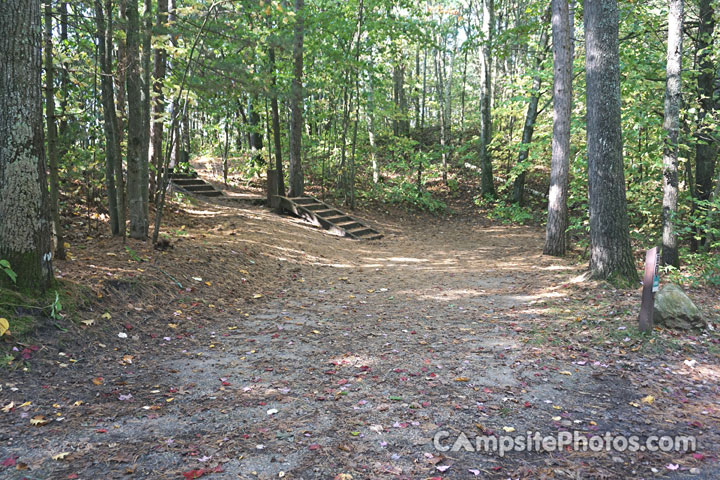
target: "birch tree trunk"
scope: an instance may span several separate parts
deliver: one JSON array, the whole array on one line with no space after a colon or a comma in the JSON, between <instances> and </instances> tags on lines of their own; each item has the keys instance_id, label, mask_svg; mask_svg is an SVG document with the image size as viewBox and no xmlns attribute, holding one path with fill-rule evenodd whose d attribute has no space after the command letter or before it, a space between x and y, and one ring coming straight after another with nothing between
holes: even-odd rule
<instances>
[{"instance_id":1,"label":"birch tree trunk","mask_svg":"<svg viewBox=\"0 0 720 480\"><path fill-rule=\"evenodd\" d=\"M551 168L546 238L543 251L545 255L561 256L565 255L568 221L568 211L567 207L570 148L570 125L572 105L572 59L571 18L569 12L568 0L552 0L552 27L554 66L553 99L553 131Z\"/></svg>"},{"instance_id":2,"label":"birch tree trunk","mask_svg":"<svg viewBox=\"0 0 720 480\"><path fill-rule=\"evenodd\" d=\"M45 87L47 138L47 150L50 179L50 209L54 227L55 257L62 260L66 258L59 211L59 167L58 136L55 109L54 68L52 55L52 6L50 0L47 0L44 11L45 21L44 35L45 51Z\"/></svg>"},{"instance_id":3,"label":"birch tree trunk","mask_svg":"<svg viewBox=\"0 0 720 480\"><path fill-rule=\"evenodd\" d=\"M666 134L663 155L663 204L662 217L663 233L662 264L679 267L678 243L677 236L674 225L678 202L678 167L679 115L681 88L682 43L683 21L683 0L669 0L667 60L666 71L666 86L664 104L664 127Z\"/></svg>"},{"instance_id":4,"label":"birch tree trunk","mask_svg":"<svg viewBox=\"0 0 720 480\"><path fill-rule=\"evenodd\" d=\"M41 42L41 12L39 0L3 0L0 4L0 57L2 61L2 73L0 77L0 259L8 261L17 275L17 287L45 290L52 284L53 278L51 243L51 225L43 137L41 82L42 57ZM0 278L0 286L10 286L11 282L8 276L3 274Z\"/></svg>"}]
</instances>

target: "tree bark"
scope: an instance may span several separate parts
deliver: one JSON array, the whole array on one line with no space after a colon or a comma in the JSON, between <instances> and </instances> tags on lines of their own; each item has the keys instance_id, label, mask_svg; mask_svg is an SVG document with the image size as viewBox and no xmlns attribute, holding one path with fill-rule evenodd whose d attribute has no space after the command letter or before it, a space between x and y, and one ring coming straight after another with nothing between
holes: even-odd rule
<instances>
[{"instance_id":1,"label":"tree bark","mask_svg":"<svg viewBox=\"0 0 720 480\"><path fill-rule=\"evenodd\" d=\"M620 82L618 44L618 10L616 0L587 0L584 5L584 15L586 50L587 143L590 223L590 269L595 278L619 280L634 285L638 280L631 248L628 224L622 146Z\"/></svg>"},{"instance_id":2,"label":"tree bark","mask_svg":"<svg viewBox=\"0 0 720 480\"><path fill-rule=\"evenodd\" d=\"M45 290L52 285L53 278L51 243L51 226L43 135L41 80L42 59L41 38L42 30L40 0L5 0L0 3L0 57L3 65L0 80L0 258L8 261L17 275L17 287ZM0 286L8 286L12 284L8 276L0 273Z\"/></svg>"},{"instance_id":3,"label":"tree bark","mask_svg":"<svg viewBox=\"0 0 720 480\"><path fill-rule=\"evenodd\" d=\"M304 0L295 0L295 20L293 50L293 77L291 87L291 97L290 101L291 117L289 177L290 189L289 195L294 197L303 195L304 189L304 182L301 158L301 150L303 118L302 112L303 94L302 78L303 74L304 6Z\"/></svg>"},{"instance_id":4,"label":"tree bark","mask_svg":"<svg viewBox=\"0 0 720 480\"><path fill-rule=\"evenodd\" d=\"M554 69L553 124L552 153L546 239L543 252L548 255L563 256L566 251L566 232L568 225L568 211L567 207L570 148L570 125L572 105L572 58L571 19L567 0L552 0L552 26Z\"/></svg>"},{"instance_id":5,"label":"tree bark","mask_svg":"<svg viewBox=\"0 0 720 480\"><path fill-rule=\"evenodd\" d=\"M526 173L526 168L522 165L528 160L530 146L534 132L534 128L538 113L538 105L540 96L541 78L540 71L548 49L548 37L547 30L543 27L541 32L537 51L535 57L534 67L536 72L533 78L533 83L521 140L521 147L518 157L517 165L522 169L517 175L513 183L513 192L512 201L520 205L524 204L524 197Z\"/></svg>"},{"instance_id":6,"label":"tree bark","mask_svg":"<svg viewBox=\"0 0 720 480\"><path fill-rule=\"evenodd\" d=\"M142 190L143 206L145 218L149 217L149 189L151 180L150 169L150 157L149 153L151 116L151 100L150 96L151 86L151 76L152 70L151 65L152 53L151 49L152 39L152 0L145 0L144 25L142 32L142 51L141 60L142 82L142 145L141 150L142 160Z\"/></svg>"},{"instance_id":7,"label":"tree bark","mask_svg":"<svg viewBox=\"0 0 720 480\"><path fill-rule=\"evenodd\" d=\"M120 145L120 137L117 131L118 123L115 107L111 52L113 39L112 28L112 0L106 0L105 11L101 0L95 0L95 14L97 30L98 53L101 73L101 101L103 108L103 112L105 139L105 180L107 191L111 233L118 236L125 236L125 212L124 183ZM107 25L105 18L107 14Z\"/></svg>"},{"instance_id":8,"label":"tree bark","mask_svg":"<svg viewBox=\"0 0 720 480\"><path fill-rule=\"evenodd\" d=\"M54 70L52 54L52 6L50 0L47 0L44 11L45 21L44 35L45 51L45 87L47 138L47 151L50 181L50 210L54 225L55 249L55 257L63 261L66 257L59 211L59 169L58 138L54 98L55 94L54 83Z\"/></svg>"},{"instance_id":9,"label":"tree bark","mask_svg":"<svg viewBox=\"0 0 720 480\"><path fill-rule=\"evenodd\" d=\"M145 205L147 201L144 197L147 191L142 184L148 182L147 174L147 156L143 156L143 145L144 135L143 128L142 81L140 69L140 21L138 9L138 0L128 0L126 12L127 16L126 41L127 55L127 72L126 76L128 109L127 186L130 227L130 237L143 240L147 238L149 225Z\"/></svg>"},{"instance_id":10,"label":"tree bark","mask_svg":"<svg viewBox=\"0 0 720 480\"><path fill-rule=\"evenodd\" d=\"M282 150L281 133L278 103L277 78L275 52L274 46L270 46L268 54L271 72L271 110L272 122L273 138L275 149L275 169L277 172L277 184L278 190L277 195L285 196L284 174L282 158Z\"/></svg>"},{"instance_id":11,"label":"tree bark","mask_svg":"<svg viewBox=\"0 0 720 480\"><path fill-rule=\"evenodd\" d=\"M662 264L679 267L678 240L674 225L678 202L678 182L679 126L680 122L679 113L681 98L682 37L683 27L683 0L669 0L667 60L666 71L666 86L664 104L664 128L666 134L663 155L663 204L662 217L663 233Z\"/></svg>"},{"instance_id":12,"label":"tree bark","mask_svg":"<svg viewBox=\"0 0 720 480\"><path fill-rule=\"evenodd\" d=\"M159 185L162 174L163 158L163 137L164 123L163 114L165 111L165 99L163 91L163 84L167 69L167 53L164 48L160 47L155 50L154 62L153 83L153 89L154 99L152 102L152 116L150 126L149 161L154 168L156 173L153 191L153 197L157 198L157 185ZM157 16L156 25L157 33L161 34L165 33L165 26L168 20L168 0L157 0Z\"/></svg>"},{"instance_id":13,"label":"tree bark","mask_svg":"<svg viewBox=\"0 0 720 480\"><path fill-rule=\"evenodd\" d=\"M492 163L488 147L491 137L491 127L492 63L491 57L494 26L494 0L482 0L483 9L482 30L483 34L482 65L483 91L481 97L481 133L480 137L481 175L481 193L484 197L493 198L495 194L493 171Z\"/></svg>"},{"instance_id":14,"label":"tree bark","mask_svg":"<svg viewBox=\"0 0 720 480\"><path fill-rule=\"evenodd\" d=\"M713 63L714 53L712 48L715 25L713 4L712 0L699 0L699 22L697 47L698 55L697 62L700 70L697 78L698 98L700 106L696 142L695 200L692 208L702 217L706 216L707 208L701 202L709 200L713 189L713 182L717 151L717 132L712 113L717 107L717 96L715 92L714 82L716 67ZM698 228L696 235L691 238L691 247L694 252L703 244L705 233L705 228Z\"/></svg>"}]
</instances>

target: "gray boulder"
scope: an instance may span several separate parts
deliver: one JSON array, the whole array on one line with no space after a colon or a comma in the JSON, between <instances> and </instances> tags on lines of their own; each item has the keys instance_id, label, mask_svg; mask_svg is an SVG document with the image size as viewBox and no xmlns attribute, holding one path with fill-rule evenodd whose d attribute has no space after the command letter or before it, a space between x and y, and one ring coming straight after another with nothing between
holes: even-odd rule
<instances>
[{"instance_id":1,"label":"gray boulder","mask_svg":"<svg viewBox=\"0 0 720 480\"><path fill-rule=\"evenodd\" d=\"M697 307L683 291L677 285L669 284L663 287L655 296L653 319L654 324L670 329L683 330L703 330L707 325L700 311Z\"/></svg>"}]
</instances>

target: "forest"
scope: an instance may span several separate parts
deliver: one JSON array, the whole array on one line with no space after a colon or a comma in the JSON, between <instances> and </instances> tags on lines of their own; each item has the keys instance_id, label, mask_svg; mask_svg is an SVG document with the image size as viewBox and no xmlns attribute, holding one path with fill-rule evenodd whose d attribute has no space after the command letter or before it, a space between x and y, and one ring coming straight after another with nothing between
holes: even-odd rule
<instances>
[{"instance_id":1,"label":"forest","mask_svg":"<svg viewBox=\"0 0 720 480\"><path fill-rule=\"evenodd\" d=\"M0 4L0 377L2 441L0 468L28 478L110 478L122 471L137 478L461 478L576 478L628 478L701 473L718 459L711 452L720 444L717 381L720 338L713 332L720 310L720 15L718 0L206 0L3 0ZM427 440L442 428L491 436L546 428L554 432L584 428L626 434L693 435L701 444L685 450L580 455L526 453L511 458L449 453ZM637 321L643 284L651 300L649 325ZM652 247L658 247L657 272L640 276ZM45 443L41 427L66 418Z\"/></svg>"}]
</instances>

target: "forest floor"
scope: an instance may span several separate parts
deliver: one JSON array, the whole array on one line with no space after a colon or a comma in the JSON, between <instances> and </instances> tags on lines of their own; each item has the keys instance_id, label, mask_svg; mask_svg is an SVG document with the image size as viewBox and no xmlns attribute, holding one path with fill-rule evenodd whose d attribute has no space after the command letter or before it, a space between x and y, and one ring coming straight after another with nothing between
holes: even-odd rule
<instances>
[{"instance_id":1,"label":"forest floor","mask_svg":"<svg viewBox=\"0 0 720 480\"><path fill-rule=\"evenodd\" d=\"M648 339L635 330L640 290L616 290L604 283L579 280L585 264L542 256L542 229L495 224L472 211L438 217L385 209L359 213L386 234L382 241L362 242L331 236L296 219L239 202L196 202L173 206L166 231L175 247L162 253L143 243L87 234L79 224L70 240L72 259L55 265L65 284L82 283L94 298L62 332L49 321L39 327L32 344L18 345L17 359L2 371L0 399L0 477L7 479L140 478L348 479L553 478L717 478L720 443L720 373L718 336L657 331ZM494 453L437 450L433 438L449 447L462 431L474 445L476 435L525 437L528 431L549 435L577 431L581 435L690 435L698 438L695 450L664 453L572 450ZM720 315L719 291L706 289L689 292L714 323Z\"/></svg>"}]
</instances>

